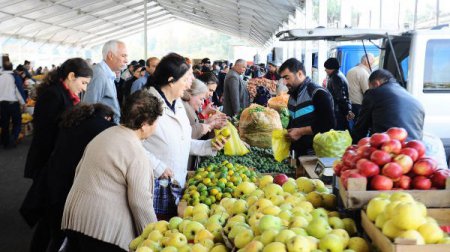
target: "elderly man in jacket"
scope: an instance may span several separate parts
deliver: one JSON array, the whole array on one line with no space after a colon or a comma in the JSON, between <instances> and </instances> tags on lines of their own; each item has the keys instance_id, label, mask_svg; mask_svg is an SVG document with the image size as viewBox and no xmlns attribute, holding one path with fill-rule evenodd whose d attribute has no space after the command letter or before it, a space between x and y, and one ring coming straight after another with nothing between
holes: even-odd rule
<instances>
[{"instance_id":1,"label":"elderly man in jacket","mask_svg":"<svg viewBox=\"0 0 450 252\"><path fill-rule=\"evenodd\" d=\"M375 133L381 133L392 127L403 127L408 133L408 140L415 139L422 139L424 119L425 113L421 103L397 83L393 75L388 70L380 69L373 72L369 78L369 88L364 95L360 114L352 133L353 142L356 143L362 138Z\"/></svg>"},{"instance_id":2,"label":"elderly man in jacket","mask_svg":"<svg viewBox=\"0 0 450 252\"><path fill-rule=\"evenodd\" d=\"M103 60L94 66L93 71L93 75L90 83L83 98L83 102L90 103L102 103L111 107L114 112L114 121L117 125L120 121L120 109L116 87L114 81L116 78L115 72L120 71L126 67L127 63L127 50L126 46L123 42L116 40L112 40L105 43L102 50Z\"/></svg>"},{"instance_id":3,"label":"elderly man in jacket","mask_svg":"<svg viewBox=\"0 0 450 252\"><path fill-rule=\"evenodd\" d=\"M232 117L240 112L240 110L244 109L249 106L250 102L249 94L245 83L240 76L245 72L247 66L245 61L242 59L238 59L233 66L229 71L226 76L224 82L223 105L223 112L228 116Z\"/></svg>"}]
</instances>

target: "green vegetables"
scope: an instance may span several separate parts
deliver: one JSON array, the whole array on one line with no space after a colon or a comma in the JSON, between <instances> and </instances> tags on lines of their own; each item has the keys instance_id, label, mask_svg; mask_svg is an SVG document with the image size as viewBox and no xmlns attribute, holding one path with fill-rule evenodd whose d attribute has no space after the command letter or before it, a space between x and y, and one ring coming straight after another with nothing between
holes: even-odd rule
<instances>
[{"instance_id":1,"label":"green vegetables","mask_svg":"<svg viewBox=\"0 0 450 252\"><path fill-rule=\"evenodd\" d=\"M211 164L219 164L224 161L227 160L232 163L238 163L251 168L255 168L257 172L262 173L281 173L294 174L295 170L290 167L287 160L282 162L278 162L273 158L273 154L272 149L268 149L255 147L251 147L249 153L243 156L224 156L223 152L219 152L215 157L208 157L200 162L199 167L205 167Z\"/></svg>"},{"instance_id":2,"label":"green vegetables","mask_svg":"<svg viewBox=\"0 0 450 252\"><path fill-rule=\"evenodd\" d=\"M281 123L283 128L287 128L287 127L289 123L290 116L289 112L287 108L282 108L284 109L281 109L280 115Z\"/></svg>"}]
</instances>

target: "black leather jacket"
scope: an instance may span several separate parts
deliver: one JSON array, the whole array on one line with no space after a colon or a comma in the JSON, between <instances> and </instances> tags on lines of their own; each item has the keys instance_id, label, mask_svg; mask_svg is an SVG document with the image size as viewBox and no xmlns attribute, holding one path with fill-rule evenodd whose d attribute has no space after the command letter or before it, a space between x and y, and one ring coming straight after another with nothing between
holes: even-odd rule
<instances>
[{"instance_id":1,"label":"black leather jacket","mask_svg":"<svg viewBox=\"0 0 450 252\"><path fill-rule=\"evenodd\" d=\"M327 88L333 97L334 103L334 107L335 111L339 111L341 115L346 116L350 112L352 107L349 99L348 84L346 77L339 70L335 70L328 78L327 84Z\"/></svg>"},{"instance_id":2,"label":"black leather jacket","mask_svg":"<svg viewBox=\"0 0 450 252\"><path fill-rule=\"evenodd\" d=\"M390 81L376 88L367 90L363 97L362 105L359 117L354 127L352 134L353 142L356 143L362 138L370 134L384 132L391 127L403 127L408 133L408 140L415 139L422 139L424 119L425 113L421 103L397 83L393 81Z\"/></svg>"}]
</instances>

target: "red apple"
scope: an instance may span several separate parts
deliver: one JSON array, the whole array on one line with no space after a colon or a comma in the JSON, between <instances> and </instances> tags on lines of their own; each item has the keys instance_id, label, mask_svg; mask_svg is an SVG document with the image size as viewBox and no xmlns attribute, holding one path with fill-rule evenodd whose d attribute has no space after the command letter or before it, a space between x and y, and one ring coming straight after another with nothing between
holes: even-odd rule
<instances>
[{"instance_id":1,"label":"red apple","mask_svg":"<svg viewBox=\"0 0 450 252\"><path fill-rule=\"evenodd\" d=\"M356 151L356 150L358 146L356 145L351 145L347 147L345 151L346 152L352 150L352 151Z\"/></svg>"},{"instance_id":2,"label":"red apple","mask_svg":"<svg viewBox=\"0 0 450 252\"><path fill-rule=\"evenodd\" d=\"M371 189L378 190L391 190L393 187L393 181L389 178L385 176L381 175L375 175L371 180L371 184L370 182Z\"/></svg>"},{"instance_id":3,"label":"red apple","mask_svg":"<svg viewBox=\"0 0 450 252\"><path fill-rule=\"evenodd\" d=\"M403 174L407 174L412 169L413 165L413 159L409 156L405 154L399 154L393 158L393 161L397 163L402 167L403 173Z\"/></svg>"},{"instance_id":4,"label":"red apple","mask_svg":"<svg viewBox=\"0 0 450 252\"><path fill-rule=\"evenodd\" d=\"M446 169L440 169L436 171L435 171L431 177L432 185L437 188L440 189L445 189L446 184L446 180L449 176L450 178L450 170Z\"/></svg>"},{"instance_id":5,"label":"red apple","mask_svg":"<svg viewBox=\"0 0 450 252\"><path fill-rule=\"evenodd\" d=\"M346 150L341 159L343 163L347 166L351 167L352 166L350 158L357 155L356 151L352 150Z\"/></svg>"},{"instance_id":6,"label":"red apple","mask_svg":"<svg viewBox=\"0 0 450 252\"><path fill-rule=\"evenodd\" d=\"M427 190L430 189L432 184L430 179L429 179L424 176L417 176L413 178L412 183L412 187L415 189L423 190Z\"/></svg>"},{"instance_id":7,"label":"red apple","mask_svg":"<svg viewBox=\"0 0 450 252\"><path fill-rule=\"evenodd\" d=\"M334 173L336 176L340 176L341 171L344 166L343 162L341 161L339 161L333 164L333 169Z\"/></svg>"},{"instance_id":8,"label":"red apple","mask_svg":"<svg viewBox=\"0 0 450 252\"><path fill-rule=\"evenodd\" d=\"M406 175L402 175L398 180L394 182L394 186L405 190L410 189L411 182L411 178L410 177Z\"/></svg>"},{"instance_id":9,"label":"red apple","mask_svg":"<svg viewBox=\"0 0 450 252\"><path fill-rule=\"evenodd\" d=\"M377 148L383 144L384 143L390 140L390 138L388 134L384 133L374 133L370 138L370 145L376 148Z\"/></svg>"},{"instance_id":10,"label":"red apple","mask_svg":"<svg viewBox=\"0 0 450 252\"><path fill-rule=\"evenodd\" d=\"M364 159L360 159L356 164L356 167L358 171L362 176L367 177L371 177L379 174L380 173L380 169L378 165L376 164L375 163L363 158Z\"/></svg>"},{"instance_id":11,"label":"red apple","mask_svg":"<svg viewBox=\"0 0 450 252\"><path fill-rule=\"evenodd\" d=\"M426 150L425 146L421 141L417 140L413 140L406 143L406 147L410 147L416 149L418 152L419 156L418 156L419 158L423 156L424 155Z\"/></svg>"},{"instance_id":12,"label":"red apple","mask_svg":"<svg viewBox=\"0 0 450 252\"><path fill-rule=\"evenodd\" d=\"M391 139L395 139L401 141L399 142L404 142L406 139L408 135L407 131L403 128L395 127L389 128L386 132L389 136Z\"/></svg>"},{"instance_id":13,"label":"red apple","mask_svg":"<svg viewBox=\"0 0 450 252\"><path fill-rule=\"evenodd\" d=\"M377 149L369 145L364 145L359 147L358 146L357 153L359 155L363 157L361 158L369 158L373 151L377 150Z\"/></svg>"},{"instance_id":14,"label":"red apple","mask_svg":"<svg viewBox=\"0 0 450 252\"><path fill-rule=\"evenodd\" d=\"M385 164L382 169L382 175L384 175L390 178L395 182L396 181L403 175L403 171L401 166L397 163L393 162L388 162L390 163Z\"/></svg>"},{"instance_id":15,"label":"red apple","mask_svg":"<svg viewBox=\"0 0 450 252\"><path fill-rule=\"evenodd\" d=\"M371 144L370 143L370 137L365 137L361 139L360 139L357 144L358 147L365 145Z\"/></svg>"},{"instance_id":16,"label":"red apple","mask_svg":"<svg viewBox=\"0 0 450 252\"><path fill-rule=\"evenodd\" d=\"M279 174L275 176L273 181L275 181L273 182L281 186L286 182L288 181L288 176L284 174Z\"/></svg>"},{"instance_id":17,"label":"red apple","mask_svg":"<svg viewBox=\"0 0 450 252\"><path fill-rule=\"evenodd\" d=\"M370 156L370 160L380 166L382 166L391 161L391 156L387 152L380 150L376 150L372 152Z\"/></svg>"},{"instance_id":18,"label":"red apple","mask_svg":"<svg viewBox=\"0 0 450 252\"><path fill-rule=\"evenodd\" d=\"M437 162L432 158L428 157L424 157L417 160L414 164L412 170L416 175L429 176L435 172L437 168Z\"/></svg>"},{"instance_id":19,"label":"red apple","mask_svg":"<svg viewBox=\"0 0 450 252\"><path fill-rule=\"evenodd\" d=\"M410 156L414 163L417 159L418 159L419 155L417 150L413 148L407 147L405 148L403 148L400 152L400 154L404 154Z\"/></svg>"},{"instance_id":20,"label":"red apple","mask_svg":"<svg viewBox=\"0 0 450 252\"><path fill-rule=\"evenodd\" d=\"M348 178L351 174L358 173L356 169L349 169L351 170L346 170L341 172L341 177L340 175L341 182L347 190L347 182Z\"/></svg>"},{"instance_id":21,"label":"red apple","mask_svg":"<svg viewBox=\"0 0 450 252\"><path fill-rule=\"evenodd\" d=\"M386 151L386 152L395 154L399 154L402 148L402 145L400 141L396 139L392 139L382 144L381 149L382 150Z\"/></svg>"}]
</instances>

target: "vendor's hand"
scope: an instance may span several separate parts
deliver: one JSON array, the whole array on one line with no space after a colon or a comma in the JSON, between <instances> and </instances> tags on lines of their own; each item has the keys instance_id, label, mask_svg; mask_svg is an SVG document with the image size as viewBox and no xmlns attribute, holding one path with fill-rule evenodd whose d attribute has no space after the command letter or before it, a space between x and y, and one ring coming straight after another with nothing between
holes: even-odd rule
<instances>
[{"instance_id":1,"label":"vendor's hand","mask_svg":"<svg viewBox=\"0 0 450 252\"><path fill-rule=\"evenodd\" d=\"M231 137L224 138L226 137L221 136L214 138L217 140L210 142L212 143L212 147L215 151L219 151L223 148L225 144L229 139Z\"/></svg>"},{"instance_id":2,"label":"vendor's hand","mask_svg":"<svg viewBox=\"0 0 450 252\"><path fill-rule=\"evenodd\" d=\"M163 179L169 179L167 178L173 177L173 172L170 168L166 168L162 175L158 178Z\"/></svg>"},{"instance_id":3,"label":"vendor's hand","mask_svg":"<svg viewBox=\"0 0 450 252\"><path fill-rule=\"evenodd\" d=\"M302 137L302 133L300 129L301 128L290 128L292 129L288 129L288 133L287 133L286 137L292 141L296 141Z\"/></svg>"},{"instance_id":4,"label":"vendor's hand","mask_svg":"<svg viewBox=\"0 0 450 252\"><path fill-rule=\"evenodd\" d=\"M348 121L354 119L355 118L355 114L351 111L349 111L348 116L347 114L346 118Z\"/></svg>"}]
</instances>

